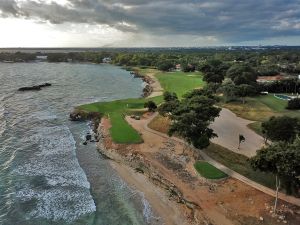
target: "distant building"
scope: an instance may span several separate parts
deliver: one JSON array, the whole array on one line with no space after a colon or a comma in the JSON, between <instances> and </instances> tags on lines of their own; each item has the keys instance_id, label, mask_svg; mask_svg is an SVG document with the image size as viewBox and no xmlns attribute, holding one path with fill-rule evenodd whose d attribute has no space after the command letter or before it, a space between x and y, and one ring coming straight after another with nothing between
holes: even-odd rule
<instances>
[{"instance_id":1,"label":"distant building","mask_svg":"<svg viewBox=\"0 0 300 225\"><path fill-rule=\"evenodd\" d=\"M111 63L112 61L110 57L105 57L107 58L103 58L102 61L104 63Z\"/></svg>"},{"instance_id":2,"label":"distant building","mask_svg":"<svg viewBox=\"0 0 300 225\"><path fill-rule=\"evenodd\" d=\"M274 76L258 76L257 80L255 80L259 83L272 82L276 81L283 80L285 79L283 75L278 75Z\"/></svg>"},{"instance_id":3,"label":"distant building","mask_svg":"<svg viewBox=\"0 0 300 225\"><path fill-rule=\"evenodd\" d=\"M47 57L48 59L47 55L37 55L36 58L37 61L47 61Z\"/></svg>"},{"instance_id":4,"label":"distant building","mask_svg":"<svg viewBox=\"0 0 300 225\"><path fill-rule=\"evenodd\" d=\"M176 72L177 71L181 71L181 64L176 64L175 67Z\"/></svg>"}]
</instances>

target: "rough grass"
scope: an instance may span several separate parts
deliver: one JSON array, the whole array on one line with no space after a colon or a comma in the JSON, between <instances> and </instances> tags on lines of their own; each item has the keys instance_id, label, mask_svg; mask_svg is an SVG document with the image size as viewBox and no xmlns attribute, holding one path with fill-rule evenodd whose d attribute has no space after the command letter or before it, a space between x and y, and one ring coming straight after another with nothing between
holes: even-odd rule
<instances>
[{"instance_id":1,"label":"rough grass","mask_svg":"<svg viewBox=\"0 0 300 225\"><path fill-rule=\"evenodd\" d=\"M229 168L241 174L250 179L268 187L273 188L275 187L275 177L274 175L270 173L266 173L258 171L253 170L246 156L233 152L221 146L211 143L209 147L203 150L206 154L215 160Z\"/></svg>"},{"instance_id":2,"label":"rough grass","mask_svg":"<svg viewBox=\"0 0 300 225\"><path fill-rule=\"evenodd\" d=\"M148 125L148 127L154 130L164 133L168 133L168 132L170 125L170 119L168 117L164 117L160 115L157 115Z\"/></svg>"},{"instance_id":3,"label":"rough grass","mask_svg":"<svg viewBox=\"0 0 300 225\"><path fill-rule=\"evenodd\" d=\"M164 73L159 73L155 75L158 79L161 85L165 91L174 92L178 95L179 98L182 98L183 95L189 91L194 89L204 87L205 83L202 78L202 74L197 72L193 73L173 72L168 72Z\"/></svg>"},{"instance_id":4,"label":"rough grass","mask_svg":"<svg viewBox=\"0 0 300 225\"><path fill-rule=\"evenodd\" d=\"M267 120L272 116L280 116L285 115L293 117L300 117L300 110L288 110L284 108L287 106L287 101L275 98L273 94L261 96L246 98L246 103L242 104L241 102L237 102L221 103L220 106L227 108L232 111L240 117L250 120L263 122ZM253 130L257 132L259 130Z\"/></svg>"},{"instance_id":5,"label":"rough grass","mask_svg":"<svg viewBox=\"0 0 300 225\"><path fill-rule=\"evenodd\" d=\"M261 125L263 123L258 121L253 123L252 123L247 126L259 135L262 136L263 136Z\"/></svg>"},{"instance_id":6,"label":"rough grass","mask_svg":"<svg viewBox=\"0 0 300 225\"><path fill-rule=\"evenodd\" d=\"M200 175L208 179L219 179L227 177L227 174L226 174L213 166L207 162L203 161L199 161L194 164L194 166L195 168Z\"/></svg>"}]
</instances>

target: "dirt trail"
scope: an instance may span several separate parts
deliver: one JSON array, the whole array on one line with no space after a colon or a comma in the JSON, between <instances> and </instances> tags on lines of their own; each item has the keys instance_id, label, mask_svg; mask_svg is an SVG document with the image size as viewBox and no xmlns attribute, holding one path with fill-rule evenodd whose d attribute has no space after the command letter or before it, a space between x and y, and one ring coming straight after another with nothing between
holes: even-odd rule
<instances>
[{"instance_id":1,"label":"dirt trail","mask_svg":"<svg viewBox=\"0 0 300 225\"><path fill-rule=\"evenodd\" d=\"M147 98L150 98L162 95L163 93L163 88L162 88L160 83L156 77L155 74L155 72L150 72L145 75L149 76L152 80L153 82L150 84L153 89L152 92Z\"/></svg>"},{"instance_id":2,"label":"dirt trail","mask_svg":"<svg viewBox=\"0 0 300 225\"><path fill-rule=\"evenodd\" d=\"M251 218L255 221L259 221L259 217L266 214L266 204L272 203L273 198L235 179L231 178L217 182L212 182L198 176L193 166L194 162L191 156L188 162L179 170L186 173L182 173L175 169L174 158L182 156L183 150L183 144L172 140L165 136L160 136L145 129L150 119L151 121L151 116L147 116L139 120L135 120L127 117L127 122L143 136L144 143L135 146L135 151L140 153L152 163L159 171L161 175L176 185L183 194L189 201L197 203L201 207L200 211L214 224L226 225L235 224L248 224L243 218ZM164 148L169 152L172 151L173 153L171 157L173 160L166 158L160 159L157 155L164 154ZM168 143L172 143L173 147L170 151L170 146ZM257 224L252 221L250 224ZM244 221L240 223L237 220Z\"/></svg>"}]
</instances>

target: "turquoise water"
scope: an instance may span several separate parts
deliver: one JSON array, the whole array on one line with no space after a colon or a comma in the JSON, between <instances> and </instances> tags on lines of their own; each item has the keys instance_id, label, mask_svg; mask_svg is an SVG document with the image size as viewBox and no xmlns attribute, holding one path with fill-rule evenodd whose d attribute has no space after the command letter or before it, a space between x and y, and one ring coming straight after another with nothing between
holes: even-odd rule
<instances>
[{"instance_id":1,"label":"turquoise water","mask_svg":"<svg viewBox=\"0 0 300 225\"><path fill-rule=\"evenodd\" d=\"M22 63L10 64L0 63L0 203L0 224L10 225L21 224L35 225L62 224L88 224L111 225L153 224L151 208L141 193L131 189L118 176L104 159L98 154L95 144L90 143L86 146L82 145L86 133L91 129L87 122L69 122L68 115L73 107L80 104L98 101L104 101L132 97L139 97L142 92L142 81L138 79L133 79L129 73L117 67L106 65L54 63ZM22 92L17 91L18 87L40 84L50 81L53 85L40 91Z\"/></svg>"},{"instance_id":2,"label":"turquoise water","mask_svg":"<svg viewBox=\"0 0 300 225\"><path fill-rule=\"evenodd\" d=\"M274 96L280 99L285 100L291 100L292 98L286 95L280 94L274 94Z\"/></svg>"}]
</instances>

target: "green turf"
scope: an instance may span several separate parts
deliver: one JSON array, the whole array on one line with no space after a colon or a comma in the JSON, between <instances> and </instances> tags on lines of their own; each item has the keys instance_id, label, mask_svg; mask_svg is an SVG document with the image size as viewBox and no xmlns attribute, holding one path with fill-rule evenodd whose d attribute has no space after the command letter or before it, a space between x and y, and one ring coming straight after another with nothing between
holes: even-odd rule
<instances>
[{"instance_id":1,"label":"green turf","mask_svg":"<svg viewBox=\"0 0 300 225\"><path fill-rule=\"evenodd\" d=\"M271 94L264 96L250 97L246 98L246 102L244 105L240 102L219 103L220 107L224 107L229 109L235 113L240 117L250 120L263 122L268 120L272 116L282 116L284 115L292 117L296 117L300 118L300 110L289 110L285 109L286 105L287 105L287 101L276 98L273 94ZM254 124L255 131L259 133L259 131ZM253 126L248 126L251 127Z\"/></svg>"},{"instance_id":2,"label":"green turf","mask_svg":"<svg viewBox=\"0 0 300 225\"><path fill-rule=\"evenodd\" d=\"M208 179L219 179L227 177L227 174L224 173L207 162L203 161L199 161L194 164L195 169L197 170L200 175Z\"/></svg>"},{"instance_id":3,"label":"green turf","mask_svg":"<svg viewBox=\"0 0 300 225\"><path fill-rule=\"evenodd\" d=\"M193 89L203 87L205 83L202 79L202 77L201 73L197 73L197 72L193 73L173 72L169 72L165 73L158 73L156 76L165 91L174 92L177 94L180 99L184 94Z\"/></svg>"},{"instance_id":4,"label":"green turf","mask_svg":"<svg viewBox=\"0 0 300 225\"><path fill-rule=\"evenodd\" d=\"M263 123L258 121L256 122L254 122L247 125L247 126L258 134L258 135L263 136L261 125Z\"/></svg>"},{"instance_id":5,"label":"green turf","mask_svg":"<svg viewBox=\"0 0 300 225\"><path fill-rule=\"evenodd\" d=\"M288 101L284 100L274 97L273 93L268 95L264 95L256 97L256 99L260 102L264 104L274 111L275 112L280 112L285 111L286 106Z\"/></svg>"},{"instance_id":6,"label":"green turf","mask_svg":"<svg viewBox=\"0 0 300 225\"><path fill-rule=\"evenodd\" d=\"M144 108L144 103L149 99L138 98L140 99L130 99L118 100L110 102L102 102L83 105L78 108L82 110L95 112L99 112L106 116L110 119L112 127L111 126L110 133L113 140L117 143L141 143L142 139L136 130L131 127L124 119L125 115L129 115L134 113L134 110L136 110ZM159 103L162 101L162 97L156 97L151 99L157 103Z\"/></svg>"},{"instance_id":7,"label":"green turf","mask_svg":"<svg viewBox=\"0 0 300 225\"><path fill-rule=\"evenodd\" d=\"M156 104L160 104L163 100L162 96L152 98L148 99L141 98L135 99L130 99L118 100L110 102L101 102L83 105L78 107L79 109L91 112L99 112L106 116L110 118L111 124L112 126L110 130L110 133L114 142L119 143L140 143L143 141L141 137L138 132L129 125L124 118L125 115L136 114L140 114L141 112L136 110L144 109L144 102L151 100L155 102ZM180 97L185 93L195 88L203 86L202 76L198 73L185 73L178 72L174 73L159 73L158 78L163 83L162 85L166 90L174 92ZM158 73L158 71L153 69L144 69L139 72L144 73L152 72L150 73Z\"/></svg>"},{"instance_id":8,"label":"green turf","mask_svg":"<svg viewBox=\"0 0 300 225\"><path fill-rule=\"evenodd\" d=\"M117 112L115 113L111 113L109 116L110 121L112 126L110 130L110 133L113 138L113 140L117 141L119 143L140 143L143 141L141 137L136 131L136 130L129 125L125 120L123 115Z\"/></svg>"},{"instance_id":9,"label":"green turf","mask_svg":"<svg viewBox=\"0 0 300 225\"><path fill-rule=\"evenodd\" d=\"M229 168L241 174L250 179L268 187L273 188L275 187L275 177L274 175L270 173L266 173L258 171L253 170L246 156L239 154L238 154L218 145L211 143L209 147L203 150L206 154L215 160Z\"/></svg>"}]
</instances>

